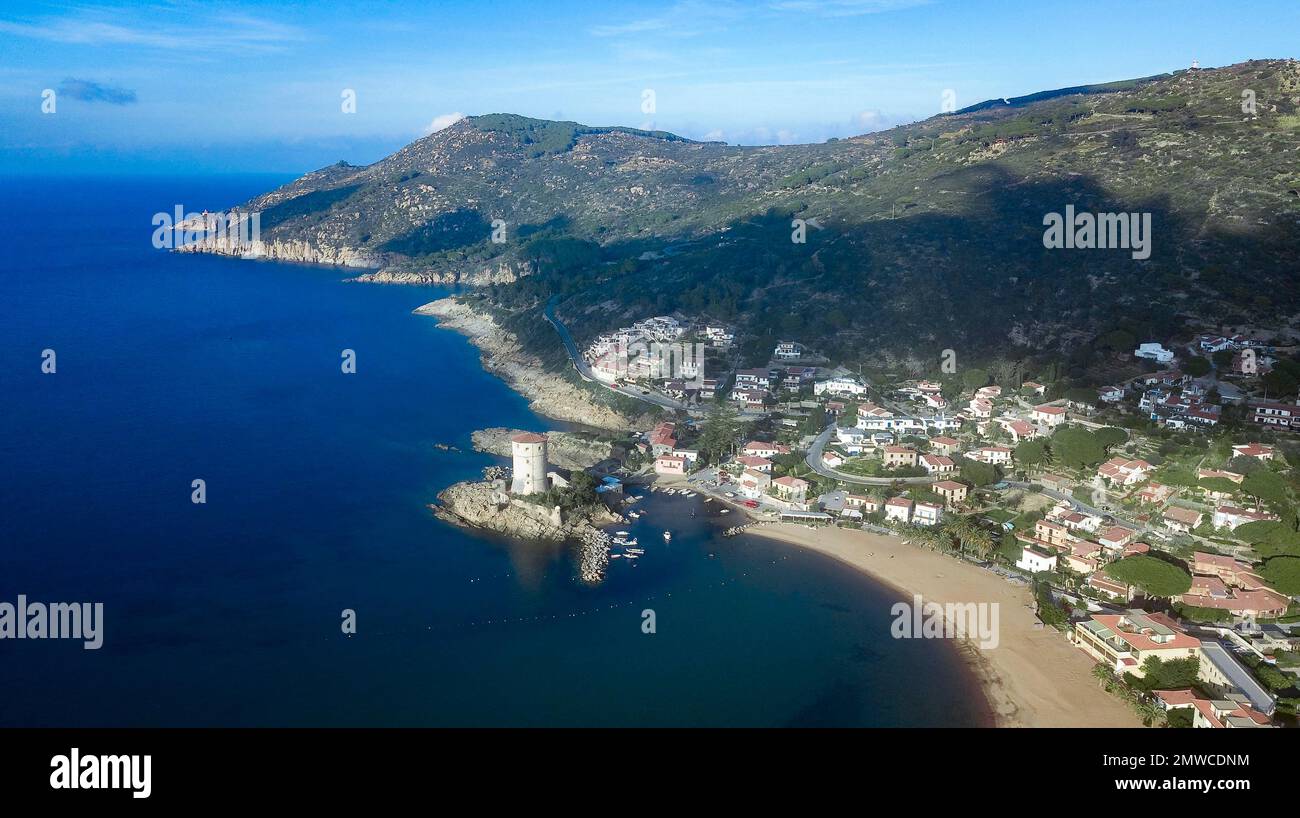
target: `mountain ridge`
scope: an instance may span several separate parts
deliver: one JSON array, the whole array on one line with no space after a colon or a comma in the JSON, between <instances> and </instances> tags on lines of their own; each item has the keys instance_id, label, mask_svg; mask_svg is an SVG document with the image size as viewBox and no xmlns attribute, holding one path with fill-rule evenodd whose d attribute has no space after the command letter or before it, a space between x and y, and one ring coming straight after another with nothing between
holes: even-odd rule
<instances>
[{"instance_id":1,"label":"mountain ridge","mask_svg":"<svg viewBox=\"0 0 1300 818\"><path fill-rule=\"evenodd\" d=\"M701 314L748 324L757 338L802 336L831 355L852 360L872 352L926 358L936 349L962 347L980 355L996 347L1067 350L1114 329L1159 337L1192 320L1293 322L1298 307L1295 272L1300 266L1297 140L1300 130L1300 68L1294 60L1257 61L1024 95L1011 104L991 101L884 131L819 144L746 147L688 140L672 134L496 114L467 117L368 166L337 164L311 172L244 205L263 213L263 238L315 248L343 248L384 268L363 280L482 284L482 300L522 327L551 293L566 294L562 312L580 339L645 310ZM1084 254L1043 248L1043 217L1068 205L1100 212L1149 211L1155 225L1155 253L1146 261L1106 249ZM804 244L790 241L794 217L811 224ZM504 223L500 242L492 241L494 220ZM1242 105L1248 90L1256 107L1252 115Z\"/></svg>"}]
</instances>

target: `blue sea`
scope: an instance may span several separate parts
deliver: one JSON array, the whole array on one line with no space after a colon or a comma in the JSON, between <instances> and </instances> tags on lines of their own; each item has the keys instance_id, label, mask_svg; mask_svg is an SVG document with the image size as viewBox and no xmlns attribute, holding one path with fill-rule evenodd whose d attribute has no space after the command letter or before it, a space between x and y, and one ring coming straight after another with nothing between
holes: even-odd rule
<instances>
[{"instance_id":1,"label":"blue sea","mask_svg":"<svg viewBox=\"0 0 1300 818\"><path fill-rule=\"evenodd\" d=\"M151 247L153 213L226 208L289 178L243 176L194 178L9 178L0 190L0 601L103 602L103 647L89 652L76 641L0 640L0 725L129 726L543 725L930 726L988 724L987 707L951 644L889 638L889 609L897 595L828 559L750 538L721 539L700 502L650 495L636 530L648 552L636 565L615 561L600 587L584 586L569 549L471 535L432 518L426 506L450 482L475 477L496 459L470 450L470 431L489 426L556 428L481 367L466 339L410 312L447 289L347 283L351 270L167 253ZM340 372L342 350L356 351L357 374ZM342 610L356 611L357 634L341 633ZM190 502L195 479L206 481L206 504ZM57 372L41 373L45 349L56 352ZM645 609L655 611L656 633L641 632ZM657 536L664 527L676 532L670 545Z\"/></svg>"}]
</instances>

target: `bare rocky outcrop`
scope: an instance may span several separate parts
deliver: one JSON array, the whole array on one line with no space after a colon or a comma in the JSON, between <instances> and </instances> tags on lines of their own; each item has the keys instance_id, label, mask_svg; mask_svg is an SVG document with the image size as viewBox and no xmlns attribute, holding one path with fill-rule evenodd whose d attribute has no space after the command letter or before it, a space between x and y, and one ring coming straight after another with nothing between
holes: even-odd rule
<instances>
[{"instance_id":1,"label":"bare rocky outcrop","mask_svg":"<svg viewBox=\"0 0 1300 818\"><path fill-rule=\"evenodd\" d=\"M422 305L414 313L438 318L439 325L465 334L480 349L484 368L500 377L513 389L528 398L532 410L549 417L599 428L626 431L637 427L637 420L595 400L583 390L560 375L545 370L540 360L525 351L513 334L500 327L492 316L476 310L452 297Z\"/></svg>"},{"instance_id":2,"label":"bare rocky outcrop","mask_svg":"<svg viewBox=\"0 0 1300 818\"><path fill-rule=\"evenodd\" d=\"M438 494L438 503L429 507L438 518L455 525L491 531L508 536L528 540L555 541L577 540L595 534L600 526L614 525L623 519L601 505L576 512L563 512L557 507L548 507L519 498L506 497L492 482L463 482L454 484Z\"/></svg>"},{"instance_id":3,"label":"bare rocky outcrop","mask_svg":"<svg viewBox=\"0 0 1300 818\"><path fill-rule=\"evenodd\" d=\"M577 434L560 431L550 431L545 433L548 439L547 451L549 462L564 469L585 469L607 459L620 457L621 451L613 442L606 440L596 440ZM510 458L512 453L510 440L514 436L528 430L496 427L473 432L471 437L474 448L479 451Z\"/></svg>"},{"instance_id":4,"label":"bare rocky outcrop","mask_svg":"<svg viewBox=\"0 0 1300 818\"><path fill-rule=\"evenodd\" d=\"M210 236L178 247L176 252L203 253L233 256L246 259L328 264L350 267L381 267L385 262L385 254L357 248L324 246L302 240L258 240L245 243L228 237Z\"/></svg>"},{"instance_id":5,"label":"bare rocky outcrop","mask_svg":"<svg viewBox=\"0 0 1300 818\"><path fill-rule=\"evenodd\" d=\"M519 261L501 261L495 264L467 270L416 270L393 267L357 276L354 280L359 282L413 284L421 285L434 284L459 284L471 286L482 286L511 284L536 271L534 263Z\"/></svg>"}]
</instances>

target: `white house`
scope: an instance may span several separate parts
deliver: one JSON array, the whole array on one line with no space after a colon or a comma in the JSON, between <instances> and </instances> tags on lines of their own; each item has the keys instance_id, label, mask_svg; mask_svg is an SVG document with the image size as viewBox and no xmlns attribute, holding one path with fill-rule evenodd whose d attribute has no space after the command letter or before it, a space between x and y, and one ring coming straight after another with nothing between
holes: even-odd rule
<instances>
[{"instance_id":1,"label":"white house","mask_svg":"<svg viewBox=\"0 0 1300 818\"><path fill-rule=\"evenodd\" d=\"M1036 546L1028 545L1022 547L1022 555L1016 563L1017 567L1035 574L1044 571L1055 571L1057 564L1057 557L1043 549Z\"/></svg>"},{"instance_id":2,"label":"white house","mask_svg":"<svg viewBox=\"0 0 1300 818\"><path fill-rule=\"evenodd\" d=\"M884 512L886 519L902 523L906 523L910 521L912 506L912 502L910 498L904 497L894 497L886 501L884 507Z\"/></svg>"},{"instance_id":3,"label":"white house","mask_svg":"<svg viewBox=\"0 0 1300 818\"><path fill-rule=\"evenodd\" d=\"M1174 353L1169 350L1165 350L1160 343L1153 342L1141 343L1139 347L1134 353L1135 357L1145 359L1153 360L1160 363L1166 363L1171 362L1174 358Z\"/></svg>"},{"instance_id":4,"label":"white house","mask_svg":"<svg viewBox=\"0 0 1300 818\"><path fill-rule=\"evenodd\" d=\"M1034 408L1031 414L1032 420L1052 428L1058 426L1066 421L1067 417L1066 410L1062 407L1046 405L1041 405Z\"/></svg>"},{"instance_id":5,"label":"white house","mask_svg":"<svg viewBox=\"0 0 1300 818\"><path fill-rule=\"evenodd\" d=\"M1023 420L1011 420L999 419L999 423L1008 433L1012 437L1013 441L1018 443L1023 440L1035 438L1038 434L1038 427Z\"/></svg>"},{"instance_id":6,"label":"white house","mask_svg":"<svg viewBox=\"0 0 1300 818\"><path fill-rule=\"evenodd\" d=\"M1201 524L1203 514L1193 509L1177 507L1169 507L1164 512L1163 517L1165 525L1172 530L1182 533L1189 533Z\"/></svg>"},{"instance_id":7,"label":"white house","mask_svg":"<svg viewBox=\"0 0 1300 818\"><path fill-rule=\"evenodd\" d=\"M764 495L771 483L771 476L751 469L746 469L740 478L740 493L748 499L758 499Z\"/></svg>"},{"instance_id":8,"label":"white house","mask_svg":"<svg viewBox=\"0 0 1300 818\"><path fill-rule=\"evenodd\" d=\"M852 377L842 376L814 383L814 395L820 395L827 393L834 395L855 396L865 394L867 388Z\"/></svg>"},{"instance_id":9,"label":"white house","mask_svg":"<svg viewBox=\"0 0 1300 818\"><path fill-rule=\"evenodd\" d=\"M841 444L848 446L861 446L865 444L866 432L855 426L849 427L837 426L835 432L836 440Z\"/></svg>"},{"instance_id":10,"label":"white house","mask_svg":"<svg viewBox=\"0 0 1300 818\"><path fill-rule=\"evenodd\" d=\"M1011 462L1013 450L1008 447L1002 446L989 446L987 447L982 447L974 452L975 459L988 464L995 465L1004 465Z\"/></svg>"},{"instance_id":11,"label":"white house","mask_svg":"<svg viewBox=\"0 0 1300 818\"><path fill-rule=\"evenodd\" d=\"M1252 457L1262 460L1272 460L1274 453L1274 448L1270 445L1255 443L1241 444L1232 446L1233 456L1245 456Z\"/></svg>"},{"instance_id":12,"label":"white house","mask_svg":"<svg viewBox=\"0 0 1300 818\"><path fill-rule=\"evenodd\" d=\"M950 473L956 470L955 462L947 456L931 454L923 454L920 458L920 465L926 470L927 474L945 474Z\"/></svg>"},{"instance_id":13,"label":"white house","mask_svg":"<svg viewBox=\"0 0 1300 818\"><path fill-rule=\"evenodd\" d=\"M933 503L923 502L917 502L913 510L912 519L912 524L923 526L930 526L937 525L942 514L942 506Z\"/></svg>"},{"instance_id":14,"label":"white house","mask_svg":"<svg viewBox=\"0 0 1300 818\"><path fill-rule=\"evenodd\" d=\"M779 342L774 351L774 355L777 359L784 360L791 360L801 358L804 350L801 344L794 342Z\"/></svg>"},{"instance_id":15,"label":"white house","mask_svg":"<svg viewBox=\"0 0 1300 818\"><path fill-rule=\"evenodd\" d=\"M758 409L763 407L768 394L766 390L757 388L736 388L731 393L731 400L741 404L750 409Z\"/></svg>"},{"instance_id":16,"label":"white house","mask_svg":"<svg viewBox=\"0 0 1300 818\"><path fill-rule=\"evenodd\" d=\"M1123 402L1125 391L1122 387L1116 386L1106 386L1098 389L1098 397L1102 402L1113 403Z\"/></svg>"},{"instance_id":17,"label":"white house","mask_svg":"<svg viewBox=\"0 0 1300 818\"><path fill-rule=\"evenodd\" d=\"M764 458L771 458L782 452L783 447L778 444L756 441L749 441L743 448L743 454L753 456Z\"/></svg>"},{"instance_id":18,"label":"white house","mask_svg":"<svg viewBox=\"0 0 1300 818\"><path fill-rule=\"evenodd\" d=\"M735 458L735 462L742 467L742 471L748 469L767 474L771 473L773 465L772 461L766 458L753 455L741 455Z\"/></svg>"},{"instance_id":19,"label":"white house","mask_svg":"<svg viewBox=\"0 0 1300 818\"><path fill-rule=\"evenodd\" d=\"M1230 531L1245 523L1266 520L1273 520L1277 518L1273 515L1263 512L1255 511L1224 505L1216 508L1213 518L1213 527L1218 528L1226 528Z\"/></svg>"},{"instance_id":20,"label":"white house","mask_svg":"<svg viewBox=\"0 0 1300 818\"><path fill-rule=\"evenodd\" d=\"M870 430L883 430L891 428L891 421L894 413L870 403L859 404L856 425L860 428Z\"/></svg>"},{"instance_id":21,"label":"white house","mask_svg":"<svg viewBox=\"0 0 1300 818\"><path fill-rule=\"evenodd\" d=\"M1116 457L1101 465L1097 471L1097 476L1110 481L1112 485L1125 486L1135 485L1145 480L1154 467L1145 460L1130 460L1120 457Z\"/></svg>"}]
</instances>

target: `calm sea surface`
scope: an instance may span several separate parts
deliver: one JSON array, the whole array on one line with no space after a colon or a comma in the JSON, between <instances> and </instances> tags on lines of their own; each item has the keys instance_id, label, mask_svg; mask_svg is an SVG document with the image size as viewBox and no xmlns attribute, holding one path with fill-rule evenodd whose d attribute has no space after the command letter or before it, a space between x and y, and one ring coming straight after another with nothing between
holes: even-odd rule
<instances>
[{"instance_id":1,"label":"calm sea surface","mask_svg":"<svg viewBox=\"0 0 1300 818\"><path fill-rule=\"evenodd\" d=\"M446 484L475 476L494 459L468 450L470 431L487 426L553 427L481 367L467 340L410 311L446 290L344 283L348 270L172 254L151 248L151 216L158 211L221 209L285 180L266 176L197 179L7 179L0 196L0 601L91 601L105 604L104 646L88 652L77 642L0 640L0 725L970 725L987 723L984 703L950 645L890 639L888 610L896 596L827 559L743 538L722 540L700 502L649 496L636 531L648 553L635 566L616 560L600 588L581 586L568 550L470 536L433 519L425 507ZM341 610L356 610L359 634L340 634ZM48 347L57 353L57 374L41 374L41 354ZM339 372L343 349L356 350L358 373ZM195 478L207 481L207 504L189 500ZM656 611L657 634L642 634L641 613ZM669 546L658 535L666 526L676 533Z\"/></svg>"}]
</instances>

